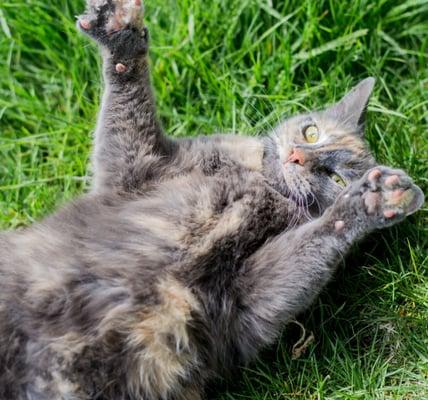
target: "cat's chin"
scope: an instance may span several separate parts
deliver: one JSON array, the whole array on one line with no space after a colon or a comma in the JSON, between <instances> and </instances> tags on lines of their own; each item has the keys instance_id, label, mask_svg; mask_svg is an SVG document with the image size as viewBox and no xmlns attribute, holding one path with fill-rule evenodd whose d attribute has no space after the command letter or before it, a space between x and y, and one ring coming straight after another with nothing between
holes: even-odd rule
<instances>
[{"instance_id":1,"label":"cat's chin","mask_svg":"<svg viewBox=\"0 0 428 400\"><path fill-rule=\"evenodd\" d=\"M283 166L282 171L284 181L290 198L294 200L304 201L312 199L313 201L313 196L311 191L311 187L309 181L303 176L304 172L304 168L299 165L294 164Z\"/></svg>"},{"instance_id":2,"label":"cat's chin","mask_svg":"<svg viewBox=\"0 0 428 400\"><path fill-rule=\"evenodd\" d=\"M270 186L285 198L292 201L300 208L307 210L317 203L315 196L312 194L311 190L301 190L308 188L309 184L305 179L299 177L297 171L286 171L283 165L280 171L276 170L276 173L264 174Z\"/></svg>"},{"instance_id":3,"label":"cat's chin","mask_svg":"<svg viewBox=\"0 0 428 400\"><path fill-rule=\"evenodd\" d=\"M308 194L297 193L290 191L288 194L287 198L291 200L300 208L304 208L304 209L309 211L310 209L314 208L314 205L316 205L316 199L314 195L310 193Z\"/></svg>"},{"instance_id":4,"label":"cat's chin","mask_svg":"<svg viewBox=\"0 0 428 400\"><path fill-rule=\"evenodd\" d=\"M311 191L305 192L300 191L302 190L297 190L294 185L292 186L288 184L285 178L279 182L277 181L273 184L270 185L285 198L294 202L297 206L305 209L309 209L318 203L316 198Z\"/></svg>"}]
</instances>

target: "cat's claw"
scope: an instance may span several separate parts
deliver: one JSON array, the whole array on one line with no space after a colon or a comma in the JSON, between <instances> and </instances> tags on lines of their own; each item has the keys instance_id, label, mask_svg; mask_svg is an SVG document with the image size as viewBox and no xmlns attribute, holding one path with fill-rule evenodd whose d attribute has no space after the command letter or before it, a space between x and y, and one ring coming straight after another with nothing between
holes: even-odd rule
<instances>
[{"instance_id":1,"label":"cat's claw","mask_svg":"<svg viewBox=\"0 0 428 400\"><path fill-rule=\"evenodd\" d=\"M358 181L349 186L339 198L335 208L343 218L335 222L335 230L338 232L343 229L342 219L347 221L346 224L355 224L360 221L369 228L380 228L393 225L419 209L424 204L424 195L421 189L413 183L411 179L402 171L389 168L388 167L378 166L369 171Z\"/></svg>"}]
</instances>

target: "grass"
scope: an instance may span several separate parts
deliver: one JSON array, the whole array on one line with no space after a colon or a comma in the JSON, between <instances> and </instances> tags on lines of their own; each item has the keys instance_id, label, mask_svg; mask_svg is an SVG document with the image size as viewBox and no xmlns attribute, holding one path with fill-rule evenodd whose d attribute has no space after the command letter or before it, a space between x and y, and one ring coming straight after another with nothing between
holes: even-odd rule
<instances>
[{"instance_id":1,"label":"grass","mask_svg":"<svg viewBox=\"0 0 428 400\"><path fill-rule=\"evenodd\" d=\"M267 129L280 118L305 109L318 108L337 99L361 78L371 75L377 77L377 86L370 105L367 138L379 162L406 169L427 193L428 181L428 0L335 1L331 0L214 0L210 2L193 0L147 0L147 19L152 35L152 61L154 81L161 117L169 133L176 136L223 131L254 133ZM217 399L428 399L428 257L427 208L395 228L377 233L356 248L340 270L335 280L307 313L299 318L315 336L315 341L298 360L291 360L291 348L299 334L294 326L287 327L278 345L266 351L242 376L239 382L218 393ZM47 214L60 204L84 191L88 184L87 169L93 128L99 104L100 62L94 47L76 33L73 19L82 9L82 1L0 0L0 227L9 229L27 225Z\"/></svg>"}]
</instances>

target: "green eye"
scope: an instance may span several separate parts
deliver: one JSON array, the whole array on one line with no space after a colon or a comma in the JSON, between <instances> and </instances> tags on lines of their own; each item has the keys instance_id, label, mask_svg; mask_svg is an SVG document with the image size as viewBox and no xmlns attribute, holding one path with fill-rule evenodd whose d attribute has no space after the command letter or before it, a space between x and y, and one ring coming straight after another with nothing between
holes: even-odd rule
<instances>
[{"instance_id":1,"label":"green eye","mask_svg":"<svg viewBox=\"0 0 428 400\"><path fill-rule=\"evenodd\" d=\"M346 182L338 175L336 174L332 174L331 177L332 180L337 184L342 187L344 187L346 186Z\"/></svg>"},{"instance_id":2,"label":"green eye","mask_svg":"<svg viewBox=\"0 0 428 400\"><path fill-rule=\"evenodd\" d=\"M318 128L314 125L310 125L304 129L303 134L307 142L312 144L317 142L319 139L320 134Z\"/></svg>"}]
</instances>

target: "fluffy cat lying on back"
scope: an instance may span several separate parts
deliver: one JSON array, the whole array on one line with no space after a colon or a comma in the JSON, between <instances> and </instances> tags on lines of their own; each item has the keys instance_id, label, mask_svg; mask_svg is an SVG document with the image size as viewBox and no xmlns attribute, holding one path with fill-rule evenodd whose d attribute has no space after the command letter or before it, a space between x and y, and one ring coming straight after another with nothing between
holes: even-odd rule
<instances>
[{"instance_id":1,"label":"fluffy cat lying on back","mask_svg":"<svg viewBox=\"0 0 428 400\"><path fill-rule=\"evenodd\" d=\"M377 165L363 142L363 116L375 80L365 79L338 103L325 110L289 118L268 135L259 138L227 135L173 140L165 136L157 120L149 79L147 32L140 20L141 4L139 0L88 0L87 11L79 20L78 26L101 45L106 86L95 139L93 191L39 223L25 230L0 234L0 399L89 399L202 400L206 383L252 360L260 349L274 341L282 326L308 307L333 275L339 260L355 241L376 229L396 224L423 204L423 193L404 172Z\"/></svg>"}]
</instances>

